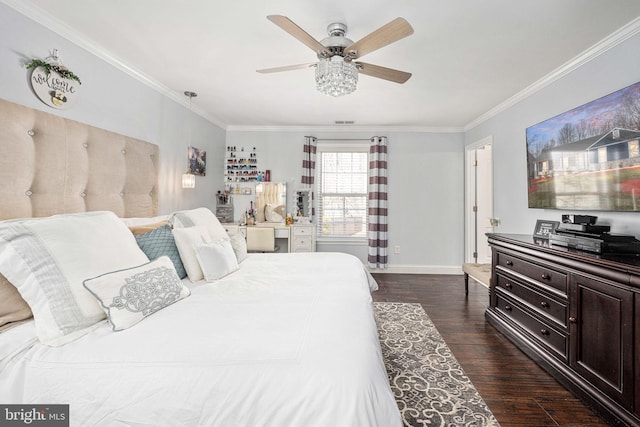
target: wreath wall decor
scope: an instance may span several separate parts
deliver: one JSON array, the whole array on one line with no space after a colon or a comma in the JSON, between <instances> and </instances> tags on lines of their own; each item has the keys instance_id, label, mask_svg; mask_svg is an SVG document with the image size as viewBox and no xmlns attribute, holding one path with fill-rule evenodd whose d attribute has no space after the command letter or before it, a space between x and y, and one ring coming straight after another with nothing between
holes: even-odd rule
<instances>
[{"instance_id":1,"label":"wreath wall decor","mask_svg":"<svg viewBox=\"0 0 640 427\"><path fill-rule=\"evenodd\" d=\"M79 77L61 63L57 48L53 50L53 54L44 60L38 59L33 59L25 65L27 70L32 70L30 81L32 88L37 96L42 102L51 107L61 109L65 109L71 107L75 102L79 87L82 83Z\"/></svg>"}]
</instances>

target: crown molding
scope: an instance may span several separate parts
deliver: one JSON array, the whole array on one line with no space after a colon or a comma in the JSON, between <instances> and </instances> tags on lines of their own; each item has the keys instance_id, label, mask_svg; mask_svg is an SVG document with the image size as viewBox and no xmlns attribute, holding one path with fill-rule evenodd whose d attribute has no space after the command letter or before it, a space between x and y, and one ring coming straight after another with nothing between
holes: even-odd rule
<instances>
[{"instance_id":1,"label":"crown molding","mask_svg":"<svg viewBox=\"0 0 640 427\"><path fill-rule=\"evenodd\" d=\"M640 32L640 17L637 17L626 25L620 28L591 47L524 89L465 125L463 128L465 132L477 126L548 86L602 54L630 38L634 36Z\"/></svg>"},{"instance_id":2,"label":"crown molding","mask_svg":"<svg viewBox=\"0 0 640 427\"><path fill-rule=\"evenodd\" d=\"M229 132L316 132L365 133L404 132L427 133L459 133L464 132L464 127L447 127L393 126L365 126L343 125L337 125L319 126L315 125L303 126L257 126L229 125L226 130Z\"/></svg>"},{"instance_id":3,"label":"crown molding","mask_svg":"<svg viewBox=\"0 0 640 427\"><path fill-rule=\"evenodd\" d=\"M466 132L479 125L541 90L605 52L639 33L640 33L640 17L638 17L558 68L503 102L492 108L464 126L456 127L384 126L354 126L350 125L330 126L257 126L229 125L222 122L197 106L192 106L192 111L226 131L269 132L399 132L448 133ZM103 60L175 102L188 108L189 104L182 92L173 91L147 74L130 65L95 42L76 31L69 26L28 2L20 0L0 0L3 3Z\"/></svg>"},{"instance_id":4,"label":"crown molding","mask_svg":"<svg viewBox=\"0 0 640 427\"><path fill-rule=\"evenodd\" d=\"M3 3L48 29L82 48L149 87L177 103L188 108L190 107L189 102L182 92L177 92L162 84L147 74L136 68L128 64L123 60L116 56L94 41L78 32L66 24L40 9L29 2L25 2L20 0L0 0ZM223 129L226 129L226 125L197 106L192 105L190 110Z\"/></svg>"}]
</instances>

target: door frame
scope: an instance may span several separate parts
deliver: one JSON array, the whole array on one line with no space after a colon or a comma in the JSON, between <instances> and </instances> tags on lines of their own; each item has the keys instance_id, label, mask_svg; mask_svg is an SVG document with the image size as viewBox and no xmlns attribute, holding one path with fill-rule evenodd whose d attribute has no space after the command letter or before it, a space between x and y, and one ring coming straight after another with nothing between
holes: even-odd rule
<instances>
[{"instance_id":1,"label":"door frame","mask_svg":"<svg viewBox=\"0 0 640 427\"><path fill-rule=\"evenodd\" d=\"M473 212L473 208L476 200L476 176L473 163L476 159L475 152L478 148L489 145L493 146L493 136L490 135L465 146L465 254L464 258L466 263L475 262L473 254L476 249L476 235L477 229L476 218ZM493 155L492 157L491 185L493 190Z\"/></svg>"}]
</instances>

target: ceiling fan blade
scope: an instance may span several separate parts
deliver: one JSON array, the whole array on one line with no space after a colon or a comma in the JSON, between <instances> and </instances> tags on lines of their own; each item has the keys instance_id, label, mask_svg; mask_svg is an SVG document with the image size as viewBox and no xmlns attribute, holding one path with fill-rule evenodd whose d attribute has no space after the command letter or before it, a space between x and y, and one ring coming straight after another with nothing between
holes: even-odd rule
<instances>
[{"instance_id":1,"label":"ceiling fan blade","mask_svg":"<svg viewBox=\"0 0 640 427\"><path fill-rule=\"evenodd\" d=\"M414 31L411 25L403 18L399 17L369 34L360 40L345 48L344 52L353 59L361 57L371 52L395 42L412 34Z\"/></svg>"},{"instance_id":2,"label":"ceiling fan blade","mask_svg":"<svg viewBox=\"0 0 640 427\"><path fill-rule=\"evenodd\" d=\"M331 52L328 50L318 41L297 25L287 17L282 15L270 15L266 18L287 32L317 53L320 52L325 52L327 56L331 56Z\"/></svg>"},{"instance_id":3,"label":"ceiling fan blade","mask_svg":"<svg viewBox=\"0 0 640 427\"><path fill-rule=\"evenodd\" d=\"M272 68L256 70L258 73L262 73L265 74L278 72L295 70L313 67L317 64L315 63L305 63L307 64L302 64L286 66Z\"/></svg>"},{"instance_id":4,"label":"ceiling fan blade","mask_svg":"<svg viewBox=\"0 0 640 427\"><path fill-rule=\"evenodd\" d=\"M358 72L369 76L383 79L391 81L402 84L406 82L413 74L393 69L361 62L357 62L358 68Z\"/></svg>"}]
</instances>

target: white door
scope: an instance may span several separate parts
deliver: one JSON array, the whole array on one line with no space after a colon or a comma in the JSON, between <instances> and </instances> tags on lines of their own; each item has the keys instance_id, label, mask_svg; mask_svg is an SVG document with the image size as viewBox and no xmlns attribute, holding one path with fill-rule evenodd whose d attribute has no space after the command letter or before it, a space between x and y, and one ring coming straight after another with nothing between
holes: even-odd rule
<instances>
[{"instance_id":1,"label":"white door","mask_svg":"<svg viewBox=\"0 0 640 427\"><path fill-rule=\"evenodd\" d=\"M492 232L494 223L493 212L492 158L492 137L488 137L466 147L466 174L467 178L466 201L466 262L491 263L491 251L488 245L486 234Z\"/></svg>"},{"instance_id":2,"label":"white door","mask_svg":"<svg viewBox=\"0 0 640 427\"><path fill-rule=\"evenodd\" d=\"M485 145L476 149L476 158L477 162L476 169L476 225L476 250L478 263L491 263L491 251L488 245L486 233L493 232L492 220L493 216L492 168L492 145Z\"/></svg>"}]
</instances>

